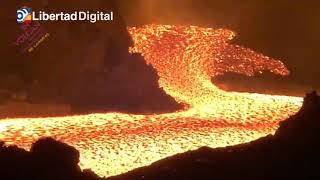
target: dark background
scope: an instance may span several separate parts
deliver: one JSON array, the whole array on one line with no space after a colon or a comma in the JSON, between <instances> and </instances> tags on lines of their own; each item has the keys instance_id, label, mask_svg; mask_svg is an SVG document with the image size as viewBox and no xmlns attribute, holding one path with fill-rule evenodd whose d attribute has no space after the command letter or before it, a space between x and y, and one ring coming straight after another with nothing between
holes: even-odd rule
<instances>
[{"instance_id":1,"label":"dark background","mask_svg":"<svg viewBox=\"0 0 320 180\"><path fill-rule=\"evenodd\" d=\"M320 47L320 39L319 35L320 31L320 2L315 0L294 1L290 0L269 0L267 1L257 0L176 0L120 0L115 2L119 7L120 12L128 25L135 26L152 23L171 24L194 25L216 28L227 28L235 31L238 35L234 42L255 50L271 57L281 59L291 71L290 81L297 84L307 87L309 89L320 89L320 57L319 53Z\"/></svg>"},{"instance_id":2,"label":"dark background","mask_svg":"<svg viewBox=\"0 0 320 180\"><path fill-rule=\"evenodd\" d=\"M123 20L114 1L110 0L80 0L76 1L54 0L24 0L16 1L6 0L0 3L0 22L2 26L0 32L0 117L50 116L63 115L68 112L74 114L111 111L117 111L143 114L175 111L182 107L160 87L158 83L159 77L156 70L145 62L143 57L139 54L131 54L128 50L132 43L131 37L127 31L127 25ZM30 7L33 11L58 12L72 12L82 10L95 12L99 11L114 12L114 21L91 23L86 21L68 22L59 21L51 22L31 22L27 24L20 24L16 22L17 10L25 6ZM30 49L41 38L36 27L41 27L41 31L47 32L51 35L31 52L21 51L25 46ZM69 106L61 110L61 104ZM13 43L20 39L22 44ZM26 40L22 42L21 37L27 37Z\"/></svg>"}]
</instances>

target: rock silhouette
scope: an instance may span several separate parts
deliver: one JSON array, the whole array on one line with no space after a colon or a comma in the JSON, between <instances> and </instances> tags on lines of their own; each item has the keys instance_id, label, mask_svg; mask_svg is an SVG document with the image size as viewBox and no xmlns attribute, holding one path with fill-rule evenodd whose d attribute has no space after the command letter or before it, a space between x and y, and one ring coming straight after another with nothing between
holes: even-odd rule
<instances>
[{"instance_id":1,"label":"rock silhouette","mask_svg":"<svg viewBox=\"0 0 320 180\"><path fill-rule=\"evenodd\" d=\"M113 1L94 0L89 2L82 1L77 3L58 0L48 0L39 2L29 2L25 1L13 2L3 2L0 8L6 15L0 16L0 21L6 29L1 29L1 39L0 46L2 54L0 64L0 102L4 103L14 101L20 101L32 104L57 103L70 105L73 113L82 113L108 111L116 111L140 113L149 113L175 111L181 107L172 97L168 96L158 83L159 77L154 68L146 64L141 55L137 54L130 54L128 50L133 44L126 25L118 11ZM83 21L77 22L62 22L58 21L41 22L35 21L28 24L17 24L16 19L16 10L24 6L30 7L35 11L40 10L48 12L72 12L82 10L93 12L102 11L114 12L114 21L92 23ZM37 46L32 42L39 42L42 36L46 38ZM25 113L18 116L27 116L29 113ZM0 114L6 114L3 110ZM1 93L2 91L10 94Z\"/></svg>"},{"instance_id":2,"label":"rock silhouette","mask_svg":"<svg viewBox=\"0 0 320 180\"><path fill-rule=\"evenodd\" d=\"M79 159L79 152L74 148L68 145L54 140L50 138L44 138L40 139L32 145L30 152L28 152L15 146L11 146L7 147L2 143L0 143L0 178L3 179L49 179L47 180L62 179L68 180L77 179L81 180L94 179L98 179L97 175L89 170L85 170L82 172L78 165Z\"/></svg>"}]
</instances>

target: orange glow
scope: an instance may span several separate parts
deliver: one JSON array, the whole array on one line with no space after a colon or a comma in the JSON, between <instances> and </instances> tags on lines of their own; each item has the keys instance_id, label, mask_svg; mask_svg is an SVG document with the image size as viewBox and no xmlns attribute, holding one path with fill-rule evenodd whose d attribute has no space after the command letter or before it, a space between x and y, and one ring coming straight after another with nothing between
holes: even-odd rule
<instances>
[{"instance_id":1,"label":"orange glow","mask_svg":"<svg viewBox=\"0 0 320 180\"><path fill-rule=\"evenodd\" d=\"M281 61L272 59L245 48L227 43L236 35L232 31L221 29L200 28L193 26L178 26L149 25L139 28L128 28L136 44L129 51L142 53L148 63L156 68L160 76L159 85L179 102L189 104L185 109L174 113L147 115L137 115L117 113L96 114L50 118L5 119L0 121L0 138L9 144L15 144L28 150L31 144L40 137L47 136L52 136L77 148L81 152L80 163L81 168L91 168L101 176L110 176L120 174L139 167L148 165L156 161L172 155L205 146L214 147L223 147L248 142L263 136L274 133L280 121L297 112L302 104L302 97L277 96L249 93L226 92L219 89L211 83L210 77L230 71L244 74L251 76L264 70L268 70L280 75L289 75L288 71Z\"/></svg>"}]
</instances>

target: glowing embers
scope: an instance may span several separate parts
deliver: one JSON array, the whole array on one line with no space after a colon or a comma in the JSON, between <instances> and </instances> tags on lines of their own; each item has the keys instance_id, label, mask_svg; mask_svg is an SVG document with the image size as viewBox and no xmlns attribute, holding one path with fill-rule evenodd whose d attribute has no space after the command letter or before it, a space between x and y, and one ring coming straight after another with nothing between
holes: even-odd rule
<instances>
[{"instance_id":1,"label":"glowing embers","mask_svg":"<svg viewBox=\"0 0 320 180\"><path fill-rule=\"evenodd\" d=\"M287 75L289 72L281 62L264 56L242 47L228 44L235 34L231 31L220 29L216 30L207 28L176 26L149 25L138 28L128 28L136 44L130 51L142 53L148 63L153 65L157 70L160 76L160 84L166 91L178 101L191 105L186 110L174 113L151 115L134 115L118 113L96 114L54 118L10 119L0 120L0 138L10 144L15 144L26 149L30 148L31 143L43 136L52 136L77 148L81 154L80 164L82 168L91 168L101 176L110 176L120 174L139 167L148 165L157 160L179 153L205 146L216 147L222 147L251 141L274 132L278 126L278 122L297 112L301 105L302 98L295 97L242 93L231 93L220 90L213 85L210 80L211 76L230 71L242 73L250 76L259 71L268 70L281 75Z\"/></svg>"},{"instance_id":2,"label":"glowing embers","mask_svg":"<svg viewBox=\"0 0 320 180\"><path fill-rule=\"evenodd\" d=\"M213 95L217 94L215 85L214 87L210 81L210 77L227 72L235 72L251 76L256 72L260 72L264 70L268 70L281 75L287 75L290 73L280 60L275 60L239 46L227 44L235 35L232 31L221 29L201 28L193 26L148 25L140 28L130 28L129 31L133 38L135 43L134 47L129 50L132 52L138 52L143 54L147 62L153 65L157 70L161 78L160 85L171 95L177 99L175 100L186 102L197 106L199 102L194 100L199 98L204 101L203 93Z\"/></svg>"}]
</instances>

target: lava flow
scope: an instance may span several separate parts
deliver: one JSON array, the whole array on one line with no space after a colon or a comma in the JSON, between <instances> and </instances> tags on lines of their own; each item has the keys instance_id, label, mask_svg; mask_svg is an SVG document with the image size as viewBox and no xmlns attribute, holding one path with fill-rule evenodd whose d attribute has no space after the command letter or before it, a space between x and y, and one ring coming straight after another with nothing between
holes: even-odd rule
<instances>
[{"instance_id":1,"label":"lava flow","mask_svg":"<svg viewBox=\"0 0 320 180\"><path fill-rule=\"evenodd\" d=\"M128 28L136 45L129 50L133 52L139 52L144 56L147 63L153 65L157 70L160 77L159 84L164 90L178 101L189 105L185 109L174 113L147 115L137 115L118 113L95 114L50 118L35 118L5 119L0 121L0 138L8 144L15 144L28 150L31 144L39 138L45 136L50 136L76 147L80 152L80 167L85 168L90 168L101 176L110 176L120 174L139 167L148 165L156 161L169 156L204 146L215 147L222 147L251 141L263 136L274 133L280 121L297 112L302 104L302 98L296 97L264 95L260 94L228 92L219 89L211 83L210 77L230 71L244 74L251 76L262 71L267 70L280 75L288 75L289 71L280 61L269 58L245 48L227 43L236 35L231 31L221 29L201 28L193 26L180 26L149 25L137 28Z\"/></svg>"}]
</instances>

